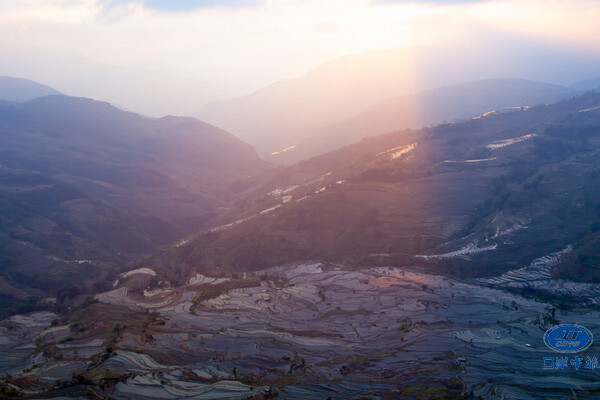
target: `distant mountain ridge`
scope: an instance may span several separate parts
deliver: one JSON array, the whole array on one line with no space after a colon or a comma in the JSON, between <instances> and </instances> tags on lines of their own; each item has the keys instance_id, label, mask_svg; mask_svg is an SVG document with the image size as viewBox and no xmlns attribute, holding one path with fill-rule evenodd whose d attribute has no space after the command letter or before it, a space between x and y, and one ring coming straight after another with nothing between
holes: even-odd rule
<instances>
[{"instance_id":1,"label":"distant mountain ridge","mask_svg":"<svg viewBox=\"0 0 600 400\"><path fill-rule=\"evenodd\" d=\"M62 93L50 87L27 79L17 78L6 76L0 76L0 100L18 102L22 102L49 95L57 95Z\"/></svg>"},{"instance_id":2,"label":"distant mountain ridge","mask_svg":"<svg viewBox=\"0 0 600 400\"><path fill-rule=\"evenodd\" d=\"M253 145L261 155L267 155L298 144L301 140L314 136L378 103L394 97L419 93L440 87L472 81L497 77L516 77L568 86L577 80L595 76L600 65L600 57L536 42L527 42L517 37L502 37L490 42L474 39L472 43L457 45L419 46L407 48L375 51L345 56L327 63L298 78L275 83L246 96L206 105L196 113L201 119L220 126ZM552 69L544 68L548 65L553 65Z\"/></svg>"},{"instance_id":3,"label":"distant mountain ridge","mask_svg":"<svg viewBox=\"0 0 600 400\"><path fill-rule=\"evenodd\" d=\"M593 90L600 90L600 77L595 77L597 78L588 79L576 82L570 87L576 90L586 91Z\"/></svg>"},{"instance_id":4,"label":"distant mountain ridge","mask_svg":"<svg viewBox=\"0 0 600 400\"><path fill-rule=\"evenodd\" d=\"M511 107L526 107L540 104L551 103L571 97L577 92L565 87L515 78L481 80L443 87L412 95L400 96L385 100L342 122L323 129L318 133L295 144L294 148L269 158L274 161L288 163L304 159L356 142L363 138L400 129L411 128L416 129L433 124L465 118L471 118L484 113Z\"/></svg>"},{"instance_id":5,"label":"distant mountain ridge","mask_svg":"<svg viewBox=\"0 0 600 400\"><path fill-rule=\"evenodd\" d=\"M0 46L0 75L19 76L47 84L68 95L86 97L109 102L121 108L134 111L152 117L160 117L168 114L179 115L191 115L193 111L207 102L225 98L229 95L227 91L210 82L184 77L173 73L157 70L150 64L147 69L105 64L101 62L72 53L56 51L32 46Z\"/></svg>"}]
</instances>

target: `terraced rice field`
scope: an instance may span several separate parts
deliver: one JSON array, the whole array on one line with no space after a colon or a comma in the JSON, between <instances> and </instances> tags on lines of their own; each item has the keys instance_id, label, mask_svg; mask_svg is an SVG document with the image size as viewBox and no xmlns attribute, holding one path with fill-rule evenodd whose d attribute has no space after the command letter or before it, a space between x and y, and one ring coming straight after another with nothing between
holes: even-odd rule
<instances>
[{"instance_id":1,"label":"terraced rice field","mask_svg":"<svg viewBox=\"0 0 600 400\"><path fill-rule=\"evenodd\" d=\"M375 268L351 272L341 266L307 263L274 268L260 272L266 276L258 286L231 289L211 298L201 300L202 285L180 288L168 297L169 304L148 301L165 324L144 328L151 338L141 341L142 332L130 330L114 344L115 350L100 362L88 364L94 353L101 354L108 339L96 338L79 339L57 344L62 355L60 360L44 354L34 342L37 336L45 337L44 343L58 340L70 331L64 327L47 328L53 315L13 317L14 328L0 334L0 370L15 376L26 376L37 382L29 391L49 389L51 380L68 380L81 373L91 382L77 387L116 399L222 399L267 398L294 399L404 398L423 399L447 398L522 399L564 399L575 391L581 399L594 397L599 387L596 371L542 369L542 358L557 356L542 344L544 331L556 322L580 323L595 333L600 326L599 312L593 311L556 311L548 305L495 289L397 268ZM596 355L598 347L593 346L581 357ZM112 386L101 382L111 377L119 377ZM208 289L213 281L207 277L200 277Z\"/></svg>"}]
</instances>

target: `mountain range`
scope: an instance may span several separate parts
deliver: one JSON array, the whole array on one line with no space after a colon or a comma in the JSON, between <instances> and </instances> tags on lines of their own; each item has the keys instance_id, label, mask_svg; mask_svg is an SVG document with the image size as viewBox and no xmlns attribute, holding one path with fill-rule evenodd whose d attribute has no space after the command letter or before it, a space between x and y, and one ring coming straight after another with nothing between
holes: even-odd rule
<instances>
[{"instance_id":1,"label":"mountain range","mask_svg":"<svg viewBox=\"0 0 600 400\"><path fill-rule=\"evenodd\" d=\"M505 37L492 42L475 40L459 45L417 46L399 49L380 50L350 55L333 60L296 79L289 79L272 84L246 96L206 105L195 114L201 119L222 127L254 146L262 156L290 148L303 140L317 136L374 106L395 97L417 95L437 88L496 77L514 77L565 86L569 86L584 79L597 77L600 58L547 44L525 41L516 37ZM544 99L540 96L537 100L545 103L555 101L556 95ZM492 97L490 105L499 103ZM553 65L552 69L544 68L548 65ZM585 81L579 88L586 87ZM487 95L494 97L493 91ZM504 106L519 105L512 103Z\"/></svg>"},{"instance_id":2,"label":"mountain range","mask_svg":"<svg viewBox=\"0 0 600 400\"><path fill-rule=\"evenodd\" d=\"M55 94L51 88L28 81L4 79L12 85L0 86L0 98L15 100L14 87L21 85L23 102L5 101L0 104L2 203L3 294L10 305L30 295L55 295L60 291L88 291L105 283L108 276L129 264L152 265L171 280L184 282L195 271L210 274L250 270L309 258L360 265L365 262L408 262L468 277L504 272L558 247L584 240L590 220L594 220L593 204L584 203L579 223L572 223L551 241L535 243L523 254L501 246L493 252L496 268L474 269L463 258L439 264L427 256L483 247L493 234L529 224L522 242L533 240L541 215L512 210L510 199L532 196L530 186L555 188L544 195L550 207L567 206L556 194L563 183L588 182L578 178L553 181L559 174L544 174L545 169L563 170L573 159L584 160L593 145L597 97L592 93L550 105L505 107L509 105L537 104L570 96L575 93L567 88L518 79L493 79L439 88L414 96L397 97L376 105L325 134L300 143L297 154L320 153L337 145L349 145L291 165L275 167L260 159L255 150L227 132L195 119L170 116L154 119L118 109L107 103ZM577 279L595 279L596 274L582 267L596 258L586 253L574 262L580 272L568 274ZM591 196L582 188L563 188L574 196L568 200L577 204L580 195ZM394 127L429 125L440 119L453 120L431 127L394 131ZM555 133L559 126L582 135ZM482 266L484 255L469 256ZM490 109L494 110L472 118L466 117ZM566 152L555 154L561 146Z\"/></svg>"},{"instance_id":3,"label":"mountain range","mask_svg":"<svg viewBox=\"0 0 600 400\"><path fill-rule=\"evenodd\" d=\"M564 381L539 381L543 332L553 325L586 318L585 325L598 330L596 307L600 298L600 94L525 80L493 79L443 87L414 95L391 98L298 143L296 154L322 154L293 162L294 149L281 153L288 165L272 164L260 158L256 150L227 131L190 117L148 118L92 99L64 96L31 81L6 79L0 90L0 176L0 316L1 397L79 398L83 396L121 398L217 397L266 399L379 398L497 398L496 393L516 393L523 399L575 393ZM593 393L593 383L581 380L581 393ZM516 353L521 366L514 371Z\"/></svg>"}]
</instances>

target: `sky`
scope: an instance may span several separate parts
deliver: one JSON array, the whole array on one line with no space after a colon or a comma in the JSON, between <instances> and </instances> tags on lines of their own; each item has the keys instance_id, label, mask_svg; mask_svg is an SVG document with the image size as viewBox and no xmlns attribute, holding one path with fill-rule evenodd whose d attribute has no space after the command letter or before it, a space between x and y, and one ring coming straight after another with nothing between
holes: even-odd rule
<instances>
[{"instance_id":1,"label":"sky","mask_svg":"<svg viewBox=\"0 0 600 400\"><path fill-rule=\"evenodd\" d=\"M600 1L582 0L441 0L419 1L386 0L9 0L0 0L0 46L34 46L46 49L77 54L107 64L169 72L180 76L214 83L235 95L247 93L278 80L299 76L327 61L344 55L372 50L467 40L487 35L490 31L524 35L568 47L600 52Z\"/></svg>"}]
</instances>

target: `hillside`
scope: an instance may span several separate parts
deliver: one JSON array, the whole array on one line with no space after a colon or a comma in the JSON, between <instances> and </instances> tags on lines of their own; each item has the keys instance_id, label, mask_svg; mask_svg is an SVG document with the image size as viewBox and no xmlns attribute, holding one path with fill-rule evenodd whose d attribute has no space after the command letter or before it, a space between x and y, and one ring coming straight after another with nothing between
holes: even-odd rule
<instances>
[{"instance_id":1,"label":"hillside","mask_svg":"<svg viewBox=\"0 0 600 400\"><path fill-rule=\"evenodd\" d=\"M588 243L588 251L594 252L587 235L593 223L599 221L597 189L598 149L600 145L600 94L588 94L565 102L506 113L493 114L459 123L450 123L415 131L406 130L375 137L274 172L265 185L253 192L223 219L213 222L215 229L193 237L185 246L168 250L153 257L154 265L165 273L185 279L196 271L207 274L252 270L308 259L344 263L348 265L413 265L433 271L468 278L492 276L527 265L537 258L574 246L576 255L581 245ZM590 255L574 261L588 263L587 277L598 276Z\"/></svg>"},{"instance_id":2,"label":"hillside","mask_svg":"<svg viewBox=\"0 0 600 400\"><path fill-rule=\"evenodd\" d=\"M273 155L269 159L279 163L296 162L357 141L364 137L405 128L418 129L422 127L449 121L465 119L495 111L509 111L510 109L557 102L572 96L574 92L564 87L520 79L489 79L444 87L417 94L391 98L370 107L364 111L342 122L324 129L317 134L298 142L293 149Z\"/></svg>"},{"instance_id":3,"label":"hillside","mask_svg":"<svg viewBox=\"0 0 600 400\"><path fill-rule=\"evenodd\" d=\"M251 147L224 131L191 118L166 117L154 120L118 110L109 104L86 99L63 96L47 96L22 103L0 102L0 199L1 273L3 281L0 291L1 298L12 305L10 298L24 298L31 294L41 296L67 290L85 291L111 271L122 269L127 262L152 252L159 246L171 243L196 230L220 207L227 205L246 184L247 177L267 168Z\"/></svg>"}]
</instances>

